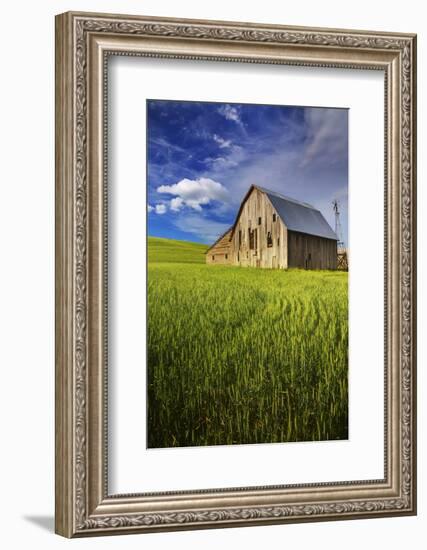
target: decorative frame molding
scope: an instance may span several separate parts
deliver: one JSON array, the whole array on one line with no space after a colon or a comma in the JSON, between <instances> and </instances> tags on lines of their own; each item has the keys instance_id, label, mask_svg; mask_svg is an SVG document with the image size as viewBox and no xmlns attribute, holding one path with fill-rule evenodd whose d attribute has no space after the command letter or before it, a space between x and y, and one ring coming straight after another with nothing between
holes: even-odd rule
<instances>
[{"instance_id":1,"label":"decorative frame molding","mask_svg":"<svg viewBox=\"0 0 427 550\"><path fill-rule=\"evenodd\" d=\"M288 27L242 23L186 20L69 12L56 17L56 505L56 532L66 537L139 532L416 514L416 324L416 211L415 179L416 175L416 36L408 34ZM106 60L109 55L131 55L223 61L382 70L385 74L386 250L386 369L385 479L289 486L124 495L108 495L106 473L106 327L105 248L106 162Z\"/></svg>"}]
</instances>

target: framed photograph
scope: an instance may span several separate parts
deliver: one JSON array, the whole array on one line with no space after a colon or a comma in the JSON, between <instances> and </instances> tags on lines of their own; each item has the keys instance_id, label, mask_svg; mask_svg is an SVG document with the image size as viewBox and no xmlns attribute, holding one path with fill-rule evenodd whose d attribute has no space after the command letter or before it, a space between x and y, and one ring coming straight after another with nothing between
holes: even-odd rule
<instances>
[{"instance_id":1,"label":"framed photograph","mask_svg":"<svg viewBox=\"0 0 427 550\"><path fill-rule=\"evenodd\" d=\"M416 155L416 36L409 34L325 29L69 12L56 17L56 533L69 537L407 515L416 514L416 297Z\"/></svg>"}]
</instances>

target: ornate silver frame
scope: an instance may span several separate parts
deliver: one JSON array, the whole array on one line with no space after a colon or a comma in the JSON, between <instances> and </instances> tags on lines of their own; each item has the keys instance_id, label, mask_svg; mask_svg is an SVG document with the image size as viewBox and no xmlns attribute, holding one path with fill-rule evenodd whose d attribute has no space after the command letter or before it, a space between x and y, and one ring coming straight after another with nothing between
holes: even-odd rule
<instances>
[{"instance_id":1,"label":"ornate silver frame","mask_svg":"<svg viewBox=\"0 0 427 550\"><path fill-rule=\"evenodd\" d=\"M56 512L56 532L66 537L339 519L408 515L416 514L416 324L416 212L415 180L416 172L416 35L305 28L226 22L185 20L85 13L66 13L56 17ZM224 490L124 495L108 495L106 473L106 372L105 205L106 103L105 68L107 55L131 55L254 63L293 64L322 67L366 68L385 72L386 252L386 366L385 478L380 480Z\"/></svg>"}]
</instances>

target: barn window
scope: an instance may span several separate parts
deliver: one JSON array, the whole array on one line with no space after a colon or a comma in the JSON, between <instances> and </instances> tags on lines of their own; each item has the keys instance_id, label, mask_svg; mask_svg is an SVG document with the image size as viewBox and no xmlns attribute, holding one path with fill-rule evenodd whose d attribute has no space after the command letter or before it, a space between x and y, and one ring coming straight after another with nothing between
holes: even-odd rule
<instances>
[{"instance_id":1,"label":"barn window","mask_svg":"<svg viewBox=\"0 0 427 550\"><path fill-rule=\"evenodd\" d=\"M241 247L242 237L242 232L243 231L239 230L239 248Z\"/></svg>"},{"instance_id":2,"label":"barn window","mask_svg":"<svg viewBox=\"0 0 427 550\"><path fill-rule=\"evenodd\" d=\"M273 213L273 222L276 222L276 215L277 214Z\"/></svg>"},{"instance_id":3,"label":"barn window","mask_svg":"<svg viewBox=\"0 0 427 550\"><path fill-rule=\"evenodd\" d=\"M212 261L215 261L215 255L212 255Z\"/></svg>"},{"instance_id":4,"label":"barn window","mask_svg":"<svg viewBox=\"0 0 427 550\"><path fill-rule=\"evenodd\" d=\"M258 225L261 225L261 217L258 217Z\"/></svg>"},{"instance_id":5,"label":"barn window","mask_svg":"<svg viewBox=\"0 0 427 550\"><path fill-rule=\"evenodd\" d=\"M272 235L271 232L268 232L267 235L267 247L272 247L273 245Z\"/></svg>"},{"instance_id":6,"label":"barn window","mask_svg":"<svg viewBox=\"0 0 427 550\"><path fill-rule=\"evenodd\" d=\"M240 260L240 255L238 251L237 256L238 263Z\"/></svg>"},{"instance_id":7,"label":"barn window","mask_svg":"<svg viewBox=\"0 0 427 550\"><path fill-rule=\"evenodd\" d=\"M228 254L225 254L225 259L228 259Z\"/></svg>"},{"instance_id":8,"label":"barn window","mask_svg":"<svg viewBox=\"0 0 427 550\"><path fill-rule=\"evenodd\" d=\"M249 238L249 249L252 250L256 248L256 230L252 230L250 229L248 230Z\"/></svg>"},{"instance_id":9,"label":"barn window","mask_svg":"<svg viewBox=\"0 0 427 550\"><path fill-rule=\"evenodd\" d=\"M280 243L280 239L278 236L277 241L277 242L278 247Z\"/></svg>"}]
</instances>

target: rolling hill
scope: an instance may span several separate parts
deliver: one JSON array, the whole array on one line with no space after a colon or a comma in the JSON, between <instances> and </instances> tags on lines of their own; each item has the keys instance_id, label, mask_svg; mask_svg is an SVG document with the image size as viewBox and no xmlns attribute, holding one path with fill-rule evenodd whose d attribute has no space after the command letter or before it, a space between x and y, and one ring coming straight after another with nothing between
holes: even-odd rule
<instances>
[{"instance_id":1,"label":"rolling hill","mask_svg":"<svg viewBox=\"0 0 427 550\"><path fill-rule=\"evenodd\" d=\"M148 237L148 262L151 263L205 263L205 253L209 246L204 244L154 237Z\"/></svg>"}]
</instances>

